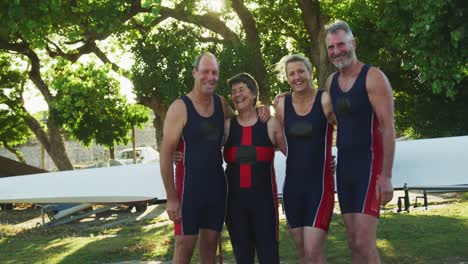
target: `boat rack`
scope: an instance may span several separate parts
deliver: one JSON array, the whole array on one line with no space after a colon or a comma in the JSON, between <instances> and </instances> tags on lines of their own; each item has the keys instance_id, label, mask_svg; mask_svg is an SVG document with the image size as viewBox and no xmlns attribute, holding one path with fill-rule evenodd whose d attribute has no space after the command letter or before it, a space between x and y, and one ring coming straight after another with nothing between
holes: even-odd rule
<instances>
[{"instance_id":1,"label":"boat rack","mask_svg":"<svg viewBox=\"0 0 468 264\"><path fill-rule=\"evenodd\" d=\"M41 227L50 227L57 226L79 220L89 216L98 214L115 208L120 205L114 204L108 205L104 207L93 210L91 204L77 204L76 206L57 212L55 204L49 204L45 205L39 205L41 209ZM46 222L46 216L49 219Z\"/></svg>"},{"instance_id":2,"label":"boat rack","mask_svg":"<svg viewBox=\"0 0 468 264\"><path fill-rule=\"evenodd\" d=\"M423 199L423 205L427 211L428 204L427 193L441 193L464 192L468 192L468 184L453 185L431 186L409 186L405 183L402 188L394 188L394 190L400 190L404 191L404 196L399 196L397 202L398 208L397 212L402 212L404 207L404 211L409 212L410 204L409 191L414 190L423 191L422 196L415 196L414 207L418 207L418 199Z\"/></svg>"},{"instance_id":3,"label":"boat rack","mask_svg":"<svg viewBox=\"0 0 468 264\"><path fill-rule=\"evenodd\" d=\"M43 227L51 227L69 223L75 221L77 221L92 215L97 215L104 212L114 209L123 204L107 204L103 207L95 209L92 208L92 206L97 204L83 203L85 204L78 204L70 206L67 208L62 210L58 210L59 204L37 204L41 209L41 223L37 223ZM166 199L154 199L149 201L143 202L129 203L125 203L126 205L135 206L135 210L138 212L144 212L149 204L157 204L166 203ZM46 217L48 220L47 222Z\"/></svg>"}]
</instances>

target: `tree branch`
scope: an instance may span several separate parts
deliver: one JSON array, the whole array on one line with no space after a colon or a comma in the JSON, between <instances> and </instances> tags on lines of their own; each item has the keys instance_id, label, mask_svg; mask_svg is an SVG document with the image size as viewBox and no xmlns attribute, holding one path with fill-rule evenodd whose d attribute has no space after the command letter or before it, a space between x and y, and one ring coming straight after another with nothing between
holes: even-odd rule
<instances>
[{"instance_id":1,"label":"tree branch","mask_svg":"<svg viewBox=\"0 0 468 264\"><path fill-rule=\"evenodd\" d=\"M26 162L23 155L22 154L19 150L9 145L8 142L4 141L2 141L3 147L9 151L17 157L19 161L25 164L26 164Z\"/></svg>"},{"instance_id":2,"label":"tree branch","mask_svg":"<svg viewBox=\"0 0 468 264\"><path fill-rule=\"evenodd\" d=\"M267 74L265 65L263 59L261 48L261 41L259 33L257 29L255 20L252 14L244 4L242 0L231 0L232 7L239 17L242 23L244 29L246 33L246 38L248 49L252 56L255 66L253 70L259 86L260 94L260 100L262 103L269 104L269 90L266 86L267 82Z\"/></svg>"},{"instance_id":3,"label":"tree branch","mask_svg":"<svg viewBox=\"0 0 468 264\"><path fill-rule=\"evenodd\" d=\"M201 42L211 42L219 44L226 44L227 41L223 39L221 39L214 37L203 37L197 36L197 39Z\"/></svg>"},{"instance_id":4,"label":"tree branch","mask_svg":"<svg viewBox=\"0 0 468 264\"><path fill-rule=\"evenodd\" d=\"M130 79L130 73L109 60L103 51L94 43L94 44L92 47L92 51L103 63L107 63L111 65L112 69L116 72L121 74L127 78Z\"/></svg>"},{"instance_id":5,"label":"tree branch","mask_svg":"<svg viewBox=\"0 0 468 264\"><path fill-rule=\"evenodd\" d=\"M165 7L161 7L160 11L160 15L164 17L171 17L181 21L197 25L198 26L203 27L216 33L222 36L226 40L232 43L233 46L237 48L241 46L241 42L239 38L236 33L226 26L224 22L222 21L216 16L212 14L196 15L181 9L177 8L173 9Z\"/></svg>"}]
</instances>

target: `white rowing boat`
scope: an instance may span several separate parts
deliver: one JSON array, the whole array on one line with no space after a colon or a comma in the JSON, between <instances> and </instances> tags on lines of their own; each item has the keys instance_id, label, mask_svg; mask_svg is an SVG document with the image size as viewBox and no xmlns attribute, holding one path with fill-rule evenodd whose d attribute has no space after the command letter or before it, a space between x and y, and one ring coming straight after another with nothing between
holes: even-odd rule
<instances>
[{"instance_id":1,"label":"white rowing boat","mask_svg":"<svg viewBox=\"0 0 468 264\"><path fill-rule=\"evenodd\" d=\"M3 178L0 179L0 203L125 203L149 201L155 199L166 199L165 192L160 174L158 162L151 164L144 164L98 168L79 170L53 172Z\"/></svg>"},{"instance_id":2,"label":"white rowing boat","mask_svg":"<svg viewBox=\"0 0 468 264\"><path fill-rule=\"evenodd\" d=\"M0 203L124 203L149 201L154 199L165 200L166 196L160 173L159 163L153 163L69 171L54 172L4 178L0 178ZM406 185L415 188L419 186L428 188L435 187L442 189L455 185L468 184L468 153L468 136L404 141L396 142L396 149L393 173L393 188L402 188ZM275 165L279 195L281 195L285 173L285 156L279 152L275 154ZM457 188L467 188L462 186Z\"/></svg>"}]
</instances>

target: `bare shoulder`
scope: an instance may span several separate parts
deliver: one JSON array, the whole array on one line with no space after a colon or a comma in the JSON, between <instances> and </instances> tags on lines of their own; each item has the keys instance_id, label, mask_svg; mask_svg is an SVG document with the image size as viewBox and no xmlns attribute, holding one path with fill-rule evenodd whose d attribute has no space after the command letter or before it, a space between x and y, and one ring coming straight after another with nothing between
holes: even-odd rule
<instances>
[{"instance_id":1,"label":"bare shoulder","mask_svg":"<svg viewBox=\"0 0 468 264\"><path fill-rule=\"evenodd\" d=\"M277 117L274 119L280 119L278 120L282 123L284 119L284 110L285 100L285 96L281 96L278 100L278 102L275 106L275 112L274 116Z\"/></svg>"},{"instance_id":2,"label":"bare shoulder","mask_svg":"<svg viewBox=\"0 0 468 264\"><path fill-rule=\"evenodd\" d=\"M275 108L275 110L279 109L283 109L284 108L285 100L286 95L284 96L282 96L278 98L278 103Z\"/></svg>"},{"instance_id":3,"label":"bare shoulder","mask_svg":"<svg viewBox=\"0 0 468 264\"><path fill-rule=\"evenodd\" d=\"M331 97L329 92L325 91L323 91L323 92L320 99L321 99L321 103L323 108L326 109L328 109L332 104L332 102Z\"/></svg>"},{"instance_id":4,"label":"bare shoulder","mask_svg":"<svg viewBox=\"0 0 468 264\"><path fill-rule=\"evenodd\" d=\"M386 75L384 73L380 68L373 66L371 66L368 71L367 78L367 79L371 80L376 79L381 79L379 80L387 79Z\"/></svg>"},{"instance_id":5,"label":"bare shoulder","mask_svg":"<svg viewBox=\"0 0 468 264\"><path fill-rule=\"evenodd\" d=\"M180 138L180 136L187 121L187 112L186 107L184 103L181 99L177 99L170 105L164 120L163 133L163 147L167 146L171 148L175 147Z\"/></svg>"},{"instance_id":6,"label":"bare shoulder","mask_svg":"<svg viewBox=\"0 0 468 264\"><path fill-rule=\"evenodd\" d=\"M186 115L186 108L185 104L182 99L177 99L169 106L167 114L172 116L176 116L180 117Z\"/></svg>"},{"instance_id":7,"label":"bare shoulder","mask_svg":"<svg viewBox=\"0 0 468 264\"><path fill-rule=\"evenodd\" d=\"M229 131L230 125L232 118L235 118L233 117L229 117L231 118L227 118L224 120L225 132L226 130Z\"/></svg>"},{"instance_id":8,"label":"bare shoulder","mask_svg":"<svg viewBox=\"0 0 468 264\"><path fill-rule=\"evenodd\" d=\"M328 103L331 102L331 97L329 92L325 90L324 90L321 96L321 101L323 106L324 103Z\"/></svg>"},{"instance_id":9,"label":"bare shoulder","mask_svg":"<svg viewBox=\"0 0 468 264\"><path fill-rule=\"evenodd\" d=\"M223 109L229 106L229 104L227 100L224 96L220 95L216 95L219 96L220 99L223 107Z\"/></svg>"},{"instance_id":10,"label":"bare shoulder","mask_svg":"<svg viewBox=\"0 0 468 264\"><path fill-rule=\"evenodd\" d=\"M380 90L386 90L387 92L392 90L390 83L383 71L376 67L372 66L369 69L366 79L366 84L368 92L380 92Z\"/></svg>"},{"instance_id":11,"label":"bare shoulder","mask_svg":"<svg viewBox=\"0 0 468 264\"><path fill-rule=\"evenodd\" d=\"M233 118L231 117L235 116L234 110L233 110L226 99L221 95L216 95L220 97L223 112L224 114L225 119L228 118Z\"/></svg>"},{"instance_id":12,"label":"bare shoulder","mask_svg":"<svg viewBox=\"0 0 468 264\"><path fill-rule=\"evenodd\" d=\"M224 96L217 94L217 95L220 99L223 104L227 103L227 101Z\"/></svg>"},{"instance_id":13,"label":"bare shoulder","mask_svg":"<svg viewBox=\"0 0 468 264\"><path fill-rule=\"evenodd\" d=\"M276 117L272 117L268 120L267 124L268 128L281 128L281 124L277 118Z\"/></svg>"},{"instance_id":14,"label":"bare shoulder","mask_svg":"<svg viewBox=\"0 0 468 264\"><path fill-rule=\"evenodd\" d=\"M187 110L185 104L181 99L177 99L169 106L165 119L164 125L164 129L168 129L170 130L176 127L181 127L185 126L187 119Z\"/></svg>"},{"instance_id":15,"label":"bare shoulder","mask_svg":"<svg viewBox=\"0 0 468 264\"><path fill-rule=\"evenodd\" d=\"M224 145L227 141L229 137L230 133L230 127L231 119L235 117L230 117L232 118L226 118L224 121L224 136L223 143Z\"/></svg>"}]
</instances>

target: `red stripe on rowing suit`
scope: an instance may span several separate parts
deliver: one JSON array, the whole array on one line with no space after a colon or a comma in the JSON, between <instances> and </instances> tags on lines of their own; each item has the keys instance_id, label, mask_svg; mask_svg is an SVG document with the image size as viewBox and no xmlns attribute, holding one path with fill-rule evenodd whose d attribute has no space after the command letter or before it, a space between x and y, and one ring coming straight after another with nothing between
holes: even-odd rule
<instances>
[{"instance_id":1,"label":"red stripe on rowing suit","mask_svg":"<svg viewBox=\"0 0 468 264\"><path fill-rule=\"evenodd\" d=\"M240 167L240 188L250 188L252 184L252 178L251 180L252 174L252 169L250 165L251 164L241 164ZM252 127L242 127L242 132L241 145L246 146L251 146L252 144Z\"/></svg>"},{"instance_id":2,"label":"red stripe on rowing suit","mask_svg":"<svg viewBox=\"0 0 468 264\"><path fill-rule=\"evenodd\" d=\"M328 123L327 127L326 138L326 144L325 148L326 154L324 165L323 184L323 191L320 205L317 214L317 218L315 223L315 227L328 231L329 225L332 217L334 204L334 179L333 172L331 168L332 152L332 138L334 127Z\"/></svg>"},{"instance_id":3,"label":"red stripe on rowing suit","mask_svg":"<svg viewBox=\"0 0 468 264\"><path fill-rule=\"evenodd\" d=\"M372 148L373 156L371 168L372 168L366 201L364 209L364 213L377 217L379 217L380 213L380 205L381 197L377 198L376 195L376 183L378 179L377 177L381 174L382 170L383 152L383 138L379 128L379 122L374 112L373 116L372 129Z\"/></svg>"},{"instance_id":4,"label":"red stripe on rowing suit","mask_svg":"<svg viewBox=\"0 0 468 264\"><path fill-rule=\"evenodd\" d=\"M244 127L243 126L242 131L241 145L246 146L248 146L252 145L252 127Z\"/></svg>"},{"instance_id":5,"label":"red stripe on rowing suit","mask_svg":"<svg viewBox=\"0 0 468 264\"><path fill-rule=\"evenodd\" d=\"M274 156L274 149L271 147L256 147L257 159L257 161L264 161L268 162L273 160Z\"/></svg>"},{"instance_id":6,"label":"red stripe on rowing suit","mask_svg":"<svg viewBox=\"0 0 468 264\"><path fill-rule=\"evenodd\" d=\"M240 164L240 188L251 188L252 184L252 168L250 164ZM256 151L256 161L264 161L269 162L273 160L274 156L274 149L271 147L255 147ZM252 146L252 127L243 127L242 129L241 146ZM233 163L237 162L236 157L236 153L239 147L228 147L223 151L224 158L227 163Z\"/></svg>"},{"instance_id":7,"label":"red stripe on rowing suit","mask_svg":"<svg viewBox=\"0 0 468 264\"><path fill-rule=\"evenodd\" d=\"M184 138L181 138L178 145L177 150L178 151L182 153L183 158L178 163L177 161L175 172L175 184L178 197L181 205L182 205L183 201L183 191L184 187L185 169L184 165L185 151L185 143L183 139ZM177 222L179 223L175 223L174 227L175 235L183 235L182 229L181 222Z\"/></svg>"},{"instance_id":8,"label":"red stripe on rowing suit","mask_svg":"<svg viewBox=\"0 0 468 264\"><path fill-rule=\"evenodd\" d=\"M256 147L257 159L255 160L260 161L262 161L269 162L273 160L274 154L274 149L271 147ZM226 147L223 154L224 156L224 160L228 163L232 163L236 162L236 153L238 149L238 147Z\"/></svg>"},{"instance_id":9,"label":"red stripe on rowing suit","mask_svg":"<svg viewBox=\"0 0 468 264\"><path fill-rule=\"evenodd\" d=\"M238 148L236 147L225 147L223 154L224 155L224 159L226 163L232 163L236 162L235 156Z\"/></svg>"}]
</instances>

